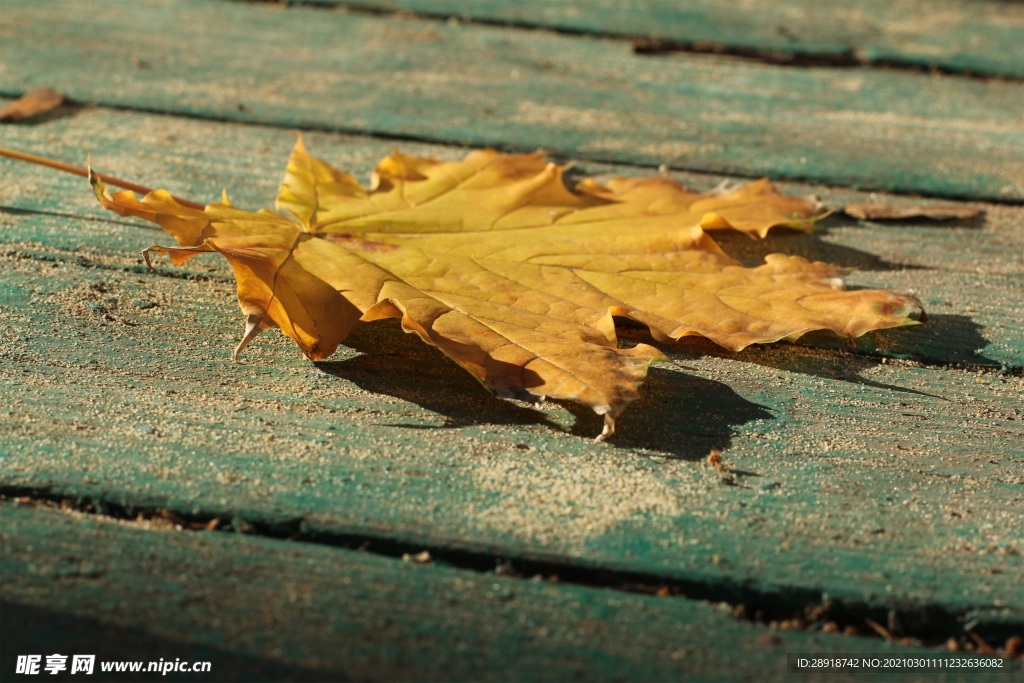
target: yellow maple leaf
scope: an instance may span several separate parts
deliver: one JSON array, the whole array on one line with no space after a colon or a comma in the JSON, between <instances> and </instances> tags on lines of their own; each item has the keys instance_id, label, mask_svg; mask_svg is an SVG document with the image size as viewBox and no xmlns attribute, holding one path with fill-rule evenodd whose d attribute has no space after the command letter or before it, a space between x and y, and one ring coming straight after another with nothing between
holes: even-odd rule
<instances>
[{"instance_id":1,"label":"yellow maple leaf","mask_svg":"<svg viewBox=\"0 0 1024 683\"><path fill-rule=\"evenodd\" d=\"M178 247L152 247L144 252L166 254L177 264L205 251L222 253L233 269L247 329L235 355L264 328L279 327L313 360L327 358L358 323L399 317L405 330L436 346L499 396L538 400L549 397L583 403L605 417L600 440L614 432L615 419L637 395L651 362L664 356L646 343L619 349L612 316L622 316L644 324L658 343L699 335L737 352L750 344L795 338L821 328L852 337L876 329L912 324L921 311L916 299L882 290L843 291L836 267L779 254L768 255L763 265L747 269L725 254L705 231L729 227L762 237L773 225L807 229L818 209L812 201L783 196L766 180L706 195L688 191L668 178L585 180L573 191L564 186L561 167L546 161L540 153L507 155L485 149L452 163L394 153L378 163L370 189L307 153L300 138L291 154L276 205L283 213L240 210L224 199L201 210L181 204L164 191L153 191L140 200L130 190L111 195L95 174L90 176L99 201L110 210L155 222L176 239Z\"/></svg>"}]
</instances>

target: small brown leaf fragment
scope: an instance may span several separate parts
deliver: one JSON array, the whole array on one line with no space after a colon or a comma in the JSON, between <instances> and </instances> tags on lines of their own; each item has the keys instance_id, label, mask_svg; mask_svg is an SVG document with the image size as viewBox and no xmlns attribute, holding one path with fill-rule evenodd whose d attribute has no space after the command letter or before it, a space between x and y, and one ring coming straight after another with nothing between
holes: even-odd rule
<instances>
[{"instance_id":1,"label":"small brown leaf fragment","mask_svg":"<svg viewBox=\"0 0 1024 683\"><path fill-rule=\"evenodd\" d=\"M424 564L432 562L432 557L428 551L425 550L414 554L408 553L404 553L401 559L405 562L411 562L419 564Z\"/></svg>"},{"instance_id":2,"label":"small brown leaf fragment","mask_svg":"<svg viewBox=\"0 0 1024 683\"><path fill-rule=\"evenodd\" d=\"M49 112L64 103L64 95L52 89L40 88L29 92L0 109L0 121L7 122L12 122Z\"/></svg>"},{"instance_id":3,"label":"small brown leaf fragment","mask_svg":"<svg viewBox=\"0 0 1024 683\"><path fill-rule=\"evenodd\" d=\"M969 635L976 644L978 649L977 651L984 654L996 654L995 649L977 634L972 631Z\"/></svg>"},{"instance_id":4,"label":"small brown leaf fragment","mask_svg":"<svg viewBox=\"0 0 1024 683\"><path fill-rule=\"evenodd\" d=\"M847 205L841 210L848 215L861 220L903 220L917 218L925 218L938 221L955 220L965 220L975 218L984 214L983 210L973 207L949 204L900 206L872 203L856 203Z\"/></svg>"}]
</instances>

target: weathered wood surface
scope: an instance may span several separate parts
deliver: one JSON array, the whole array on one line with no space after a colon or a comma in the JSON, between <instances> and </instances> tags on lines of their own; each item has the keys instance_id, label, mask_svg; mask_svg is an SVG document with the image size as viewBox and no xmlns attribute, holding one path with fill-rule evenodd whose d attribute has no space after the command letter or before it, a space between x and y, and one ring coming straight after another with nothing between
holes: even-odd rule
<instances>
[{"instance_id":1,"label":"weathered wood surface","mask_svg":"<svg viewBox=\"0 0 1024 683\"><path fill-rule=\"evenodd\" d=\"M945 0L846 0L840 3L817 0L763 0L752 2L703 2L699 0L636 0L626 3L616 0L479 0L469 3L456 0L288 0L291 5L312 4L389 11L409 11L430 16L612 36L638 37L652 42L662 40L689 49L750 53L770 59L818 60L840 64L854 62L923 67L985 75L1024 77L1024 52L1020 49L1024 30L1024 6L1020 2Z\"/></svg>"},{"instance_id":2,"label":"weathered wood surface","mask_svg":"<svg viewBox=\"0 0 1024 683\"><path fill-rule=\"evenodd\" d=\"M596 416L556 407L542 413L492 398L441 355L388 325L365 326L333 360L313 367L280 335L261 337L241 365L229 361L241 324L226 268L214 259L193 260L185 272L209 279L189 282L164 263L154 274L145 271L136 252L164 239L161 233L101 212L83 181L5 162L4 206L0 358L5 398L2 483L7 488L247 521L269 529L298 528L309 539L353 538L579 568L625 571L684 584L700 594L750 604L769 600L794 605L829 600L854 610L897 611L908 626L957 630L959 618L1001 634L1024 623L1020 470L1024 463L1020 323L1004 313L1018 303L1022 208L989 205L990 223L972 227L878 226L852 221L823 235L768 238L767 247L857 259L876 269L856 275L856 282L916 288L946 316L948 327L977 337L972 345L920 328L875 338L893 354L926 354L929 366L788 345L727 355L699 343L677 347L672 356L696 372L665 365L653 370L644 398L628 411L614 443L596 446L586 438L598 428ZM72 160L92 147L99 167L199 199L229 185L236 204L256 207L273 195L292 136L284 131L86 108L33 127L9 128L8 143L28 148L50 140L50 152ZM363 176L388 146L365 139L313 133L306 144ZM717 447L745 474L730 488L698 461ZM1000 358L1008 374L976 374L992 357ZM460 150L413 145L410 151L453 157ZM975 318L988 314L983 333L1008 333L988 344ZM860 200L865 196L841 191L830 198ZM904 229L932 239L899 237Z\"/></svg>"},{"instance_id":3,"label":"weathered wood surface","mask_svg":"<svg viewBox=\"0 0 1024 683\"><path fill-rule=\"evenodd\" d=\"M80 101L230 120L522 149L542 148L583 158L777 177L803 178L838 184L949 196L1024 201L1024 117L1020 116L1023 87L1019 82L1000 82L869 69L795 69L703 55L673 55L655 59L633 53L625 42L482 26L452 26L439 22L206 0L120 3L117 11L97 12L89 2L6 0L0 34L4 44L1 94L12 95L37 86L53 87ZM258 71L253 70L252 55L261 57Z\"/></svg>"},{"instance_id":4,"label":"weathered wood surface","mask_svg":"<svg viewBox=\"0 0 1024 683\"><path fill-rule=\"evenodd\" d=\"M853 202L922 203L931 198L865 194L836 185L898 189L977 200L988 216L975 222L883 224L829 217L819 235L777 234L762 242L721 236L725 248L752 263L774 250L858 267L851 284L915 290L931 316L928 324L847 342L828 337L728 354L696 341L670 350L673 363L658 366L611 444L591 444L599 419L572 406L527 407L494 399L440 354L389 324L365 325L332 360L313 366L281 335L262 335L237 365L229 358L242 326L228 269L212 257L146 271L137 251L167 240L161 232L101 211L83 180L0 160L0 496L66 501L91 513L79 516L2 504L4 614L26 619L25 641L74 644L66 623L164 657L212 651L237 678L383 678L566 679L784 678L782 651L884 651L883 641L778 633L706 609L705 599L785 618L809 605L831 604L830 618L866 630L867 618L935 643L971 630L995 642L1024 630L1024 478L1024 136L1020 82L868 69L796 69L703 55L636 56L626 41L253 3L148 0L98 13L93 3L5 1L0 26L0 94L14 95L36 85L56 87L80 102L2 132L4 145L80 162L92 150L97 168L204 202L226 188L241 207L269 204L297 127L334 132L306 132L309 149L363 177L398 137L406 151L456 159L460 142L554 151L580 174L627 173L655 164L810 179L826 186L783 184L790 193L818 192L832 206ZM138 513L252 531L255 537L170 532L123 523ZM713 447L738 471L731 487L701 462ZM427 568L399 563L396 556L428 549L436 560ZM681 172L683 182L707 190L721 177ZM640 586L683 594L663 601L629 592ZM562 584L529 583L530 572L561 576ZM971 3L982 24L993 3ZM902 63L927 42L907 41ZM888 37L911 27L887 20ZM489 574L499 563L516 577Z\"/></svg>"},{"instance_id":5,"label":"weathered wood surface","mask_svg":"<svg viewBox=\"0 0 1024 683\"><path fill-rule=\"evenodd\" d=\"M937 223L926 220L878 223L836 217L826 220L823 233L810 236L780 231L764 242L726 234L716 235L730 253L753 264L775 250L858 269L850 281L856 285L913 290L922 299L932 320L927 326L867 336L855 343L831 337L818 338L818 343L938 364L961 364L1018 370L1024 367L1024 226L1018 207L977 204L988 212L986 221ZM5 137L9 144L32 152L56 154L69 163L82 164L90 151L98 169L203 202L217 200L225 187L236 204L253 209L271 205L295 136L274 128L221 125L184 119L71 106L43 125L7 127ZM66 260L137 259L136 251L168 239L152 226L144 226L141 233L116 227L126 221L101 208L81 179L0 159L12 181L0 189L5 207L57 215L24 221L6 239L18 243L20 250ZM306 142L312 152L367 179L370 170L396 143L362 138L306 133ZM884 194L875 196L826 187L782 183L783 190L798 195L817 193L830 208L871 199L892 204L918 201ZM646 171L593 163L573 156L560 158L574 164L573 175L642 174ZM460 158L466 151L455 147L402 142L403 151L452 159ZM699 189L711 189L724 178L717 176L677 173L679 181ZM188 263L187 271L210 268L228 276L229 268L211 260ZM62 214L97 219L70 231Z\"/></svg>"},{"instance_id":6,"label":"weathered wood surface","mask_svg":"<svg viewBox=\"0 0 1024 683\"><path fill-rule=\"evenodd\" d=\"M788 631L765 639L764 629L734 619L710 604L457 570L433 564L415 564L337 548L224 533L174 531L172 523L161 520L121 523L0 501L0 541L4 547L5 597L0 644L6 662L23 653L97 653L97 672L88 680L249 681L385 681L410 680L537 681L618 680L655 681L786 680L786 653L825 653L839 647L848 654L916 655L920 651L871 639ZM98 662L123 659L210 661L210 674L101 675ZM801 680L836 680L835 674L802 674ZM84 675L42 676L47 680L79 680ZM14 677L5 671L4 680L38 680L41 676Z\"/></svg>"}]
</instances>

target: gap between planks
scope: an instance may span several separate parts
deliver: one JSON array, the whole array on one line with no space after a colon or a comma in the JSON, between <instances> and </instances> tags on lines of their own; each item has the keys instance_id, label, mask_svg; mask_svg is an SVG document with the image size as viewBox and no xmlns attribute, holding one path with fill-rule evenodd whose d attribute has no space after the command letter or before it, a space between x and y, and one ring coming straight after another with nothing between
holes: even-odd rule
<instances>
[{"instance_id":1,"label":"gap between planks","mask_svg":"<svg viewBox=\"0 0 1024 683\"><path fill-rule=\"evenodd\" d=\"M470 150L484 147L511 154L537 152L537 147L499 140L490 140L483 146L434 136L392 132L387 130L339 125L321 125L305 122L282 125L260 120L244 121L222 115L190 111L170 111L166 109L126 104L81 102L66 97L64 106L69 108L106 110L117 112L165 116L196 121L298 133L322 133L398 143L448 146ZM706 167L685 163L656 163L616 156L606 156L599 153L575 152L571 155L573 163L602 165L647 171L682 172L692 176L720 177L724 175L738 180L755 180L767 177L765 172L738 167L727 169ZM895 197L929 197L919 190L885 187L836 179L828 184L834 187L862 193L882 193ZM957 202L982 202L995 205L1024 206L1024 198L994 195L979 197L969 191L937 193L934 197ZM815 175L802 175L798 173L785 173L772 178L772 182L782 182L802 184L825 184L825 179ZM7 90L0 87L0 99L16 99L25 95L28 90ZM567 157L566 152L551 153L554 158Z\"/></svg>"},{"instance_id":2,"label":"gap between planks","mask_svg":"<svg viewBox=\"0 0 1024 683\"><path fill-rule=\"evenodd\" d=\"M767 592L739 581L667 578L654 573L617 570L568 562L566 558L548 557L540 554L511 557L499 555L484 547L445 545L409 541L402 538L326 529L310 529L302 518L254 520L227 512L192 512L113 501L94 496L66 495L42 487L0 486L0 503L48 508L143 526L169 528L185 533L232 533L367 553L404 562L429 563L479 574L493 574L517 580L549 582L667 598L714 603L731 617L776 629L818 631L828 622L837 631L824 631L847 636L869 636L908 646L943 646L953 642L966 643L978 636L988 643L1000 644L1024 633L1024 620L1004 619L992 621L975 617L970 611L954 612L940 605L908 603L897 608L881 609L856 600L833 600L815 590L789 585Z\"/></svg>"},{"instance_id":3,"label":"gap between planks","mask_svg":"<svg viewBox=\"0 0 1024 683\"><path fill-rule=\"evenodd\" d=\"M416 8L393 8L386 5L343 0L242 0L251 4L283 5L287 9L310 8L322 11L338 11L376 16L514 29L627 42L631 42L634 54L655 56L675 53L732 57L761 64L799 68L819 67L843 69L850 68L873 68L923 74L938 74L975 80L1024 83L1024 76L959 68L938 63L922 63L906 57L875 58L853 48L832 52L822 50L742 47L715 40L683 40L667 38L649 38L642 33L607 30L593 30L537 21L527 21L448 11L433 11L427 6Z\"/></svg>"},{"instance_id":4,"label":"gap between planks","mask_svg":"<svg viewBox=\"0 0 1024 683\"><path fill-rule=\"evenodd\" d=\"M172 111L162 108L120 103L79 101L66 96L59 110L64 113L43 117L70 115L85 110L154 116L224 125L267 132L312 133L358 138L364 140L446 147L469 150L482 148L464 141L438 138L434 136L339 125L322 125L306 122L283 125L263 120L245 120L197 111ZM724 177L736 180L757 180L770 176L764 172L737 167L726 170L682 163L656 163L583 151L575 151L570 155L564 152L549 152L546 148L538 150L548 152L554 162L569 158L568 169L584 164L619 167L625 169L664 173L682 173L690 176L720 179ZM840 179L829 182L818 176L787 173L768 178L774 183L824 185L856 194L882 194L896 198L944 199L955 202L984 203L999 206L1024 206L1024 197L1000 196L979 197L969 192L929 195L917 190L884 187L844 182ZM539 148L498 140L488 141L485 147L509 154L535 152ZM23 89L6 89L0 84L0 105L24 96L30 91ZM255 4L272 4L275 0L244 0Z\"/></svg>"},{"instance_id":5,"label":"gap between planks","mask_svg":"<svg viewBox=\"0 0 1024 683\"><path fill-rule=\"evenodd\" d=\"M19 61L14 86L48 85L84 101L212 116L218 120L259 121L305 129L358 130L367 134L522 149L542 147L573 156L655 165L667 162L698 169L817 180L843 185L916 191L938 196L1024 200L1015 150L1019 132L1014 122L1017 86L859 69L837 74L835 70L791 69L697 56L655 61L635 56L620 44L474 26L456 30L435 22L403 22L370 16L330 17L330 13L290 12L289 32L320 48L314 53L293 50L280 43L282 12L256 5L190 0L174 7L182 18L171 32L147 6L127 15L100 16L73 2L58 23L36 4L16 2L18 23L8 28L14 50L40 35L57 47L59 54ZM259 74L227 57L217 85L207 84L209 59L255 39L269 42ZM88 74L116 70L124 87L113 91ZM295 72L305 73L316 88L296 89ZM397 38L410 48L398 59L392 47ZM788 99L764 98L764 90L792 93ZM198 49L186 54L175 48L185 38ZM116 36L117 54L112 53L104 36ZM134 50L147 58L137 65L129 59ZM125 40L152 31L150 38ZM381 76L392 86L379 88Z\"/></svg>"}]
</instances>

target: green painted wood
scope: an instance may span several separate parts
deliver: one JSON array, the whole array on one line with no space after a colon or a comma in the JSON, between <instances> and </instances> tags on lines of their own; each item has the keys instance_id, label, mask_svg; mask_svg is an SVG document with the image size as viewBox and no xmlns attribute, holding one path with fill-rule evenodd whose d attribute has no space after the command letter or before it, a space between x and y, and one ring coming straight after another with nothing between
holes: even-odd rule
<instances>
[{"instance_id":1,"label":"green painted wood","mask_svg":"<svg viewBox=\"0 0 1024 683\"><path fill-rule=\"evenodd\" d=\"M0 487L244 520L276 528L297 528L309 538L360 537L584 568L637 572L698 587L699 592L741 601L821 602L898 612L907 626L925 628L939 611L1003 632L1024 626L1020 473L1024 460L1020 378L929 369L782 346L731 359L702 354L700 348L672 353L690 372L668 365L653 369L643 398L628 410L613 444L595 445L588 439L600 429L597 417L554 405L542 413L491 398L453 364L393 326L366 325L334 360L313 367L283 337L267 335L241 365L230 362L230 348L241 327L229 282L198 282L28 258L6 250L0 271L0 389L5 401L0 416ZM737 486L724 486L701 461L711 448L721 448L741 474Z\"/></svg>"},{"instance_id":2,"label":"green painted wood","mask_svg":"<svg viewBox=\"0 0 1024 683\"><path fill-rule=\"evenodd\" d=\"M855 285L914 290L923 300L932 321L922 328L889 331L849 342L831 336L817 337L813 343L930 363L1006 368L1016 372L1024 365L1024 221L1019 206L976 205L986 211L986 219L978 223L941 224L925 221L880 224L835 217L825 221L821 234L776 233L763 242L726 234L715 235L728 252L754 265L768 253L781 251L857 269L850 282ZM5 128L5 140L12 146L82 164L90 151L98 169L201 201L217 200L226 186L234 203L254 209L272 203L294 135L280 130L91 108L61 115L38 125ZM0 173L16 181L0 186L0 204L12 209L57 215L8 216L10 226L0 241L41 257L145 270L137 252L167 239L153 226L120 218L100 208L83 179L0 159ZM315 153L367 180L374 163L393 148L391 143L365 138L307 133L307 145ZM817 194L831 207L871 200L900 203L920 200L785 183L782 190L796 195ZM569 157L577 175L642 174L650 171L590 163ZM465 154L459 148L409 143L401 145L406 152L452 159ZM196 259L184 271L230 278L226 264L216 259ZM723 177L681 173L676 176L690 186L707 190L721 182ZM68 221L68 217L88 217L89 221Z\"/></svg>"},{"instance_id":3,"label":"green painted wood","mask_svg":"<svg viewBox=\"0 0 1024 683\"><path fill-rule=\"evenodd\" d=\"M1020 118L1021 84L861 69L794 69L706 56L680 55L656 59L634 54L620 41L314 10L194 0L167 5L159 2L124 3L117 12L97 12L89 2L7 0L1 32L6 95L46 84L79 101L240 121L522 149L541 147L573 157L777 177L806 178L838 184L948 196L1024 200L1024 119Z\"/></svg>"},{"instance_id":4,"label":"green painted wood","mask_svg":"<svg viewBox=\"0 0 1024 683\"><path fill-rule=\"evenodd\" d=\"M569 566L629 571L688 582L706 592L730 597L847 603L900 611L907 623L944 613L970 615L984 628L1020 629L1024 608L1017 588L1021 579L1022 378L938 369L784 345L722 357L705 346L688 345L672 356L690 369L655 367L644 398L629 410L613 444L591 445L598 418L554 406L544 413L491 398L450 362L393 326L367 325L334 360L316 367L304 361L286 338L265 334L238 365L229 358L241 326L230 281L214 258L191 261L188 271L210 279L194 282L142 271L135 253L160 235L99 211L80 180L5 161L3 203L0 258L0 485L254 521L281 528L302 520L307 537L355 536L509 558L542 558ZM4 128L7 143L75 160L91 147L99 167L196 198L229 184L243 206L273 193L292 136L284 131L88 108L37 125ZM1019 207L992 207L994 224L959 228L849 224L820 239L791 236L778 245L862 260L866 277L903 286L947 282L944 295L975 298L1012 278L1020 252L1007 250L1022 226ZM387 147L378 141L321 134L307 136L311 148L363 175ZM716 447L744 473L737 487L725 486L699 461ZM993 297L990 327L1013 325L1010 309ZM960 247L928 251L916 237L927 233ZM884 270L879 260L923 265L933 270ZM417 147L410 149L457 156L455 149Z\"/></svg>"},{"instance_id":5,"label":"green painted wood","mask_svg":"<svg viewBox=\"0 0 1024 683\"><path fill-rule=\"evenodd\" d=\"M886 644L880 640L798 632L776 632L731 618L713 606L681 598L661 598L412 563L329 547L224 533L183 532L151 523L121 523L0 501L0 537L4 551L5 603L0 667L7 681L17 653L98 653L98 662L111 659L210 661L211 673L137 677L131 680L474 681L699 680L786 680L786 652L926 655L935 651ZM95 673L89 680L123 680L125 676Z\"/></svg>"},{"instance_id":6,"label":"green painted wood","mask_svg":"<svg viewBox=\"0 0 1024 683\"><path fill-rule=\"evenodd\" d=\"M857 0L834 3L817 0L779 0L752 2L702 2L698 0L637 0L627 3L610 0L526 0L486 0L469 3L453 0L289 0L291 5L314 4L389 11L409 11L435 17L448 17L602 35L637 37L660 40L698 49L762 53L777 59L776 53L802 58L918 66L978 74L1024 77L1024 53L1021 49L1021 37L1024 33L1024 6L1017 2L945 0Z\"/></svg>"}]
</instances>

